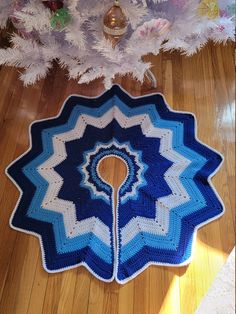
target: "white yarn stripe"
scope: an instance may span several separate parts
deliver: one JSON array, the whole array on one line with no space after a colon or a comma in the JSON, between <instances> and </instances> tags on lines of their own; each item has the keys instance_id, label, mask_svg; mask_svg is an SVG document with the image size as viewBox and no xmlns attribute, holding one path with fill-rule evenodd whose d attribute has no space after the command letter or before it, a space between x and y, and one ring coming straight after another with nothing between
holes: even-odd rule
<instances>
[{"instance_id":1,"label":"white yarn stripe","mask_svg":"<svg viewBox=\"0 0 236 314\"><path fill-rule=\"evenodd\" d=\"M74 237L92 229L90 221L86 220L80 222L76 221L75 207L73 203L60 200L57 196L62 183L58 175L53 168L60 163L66 158L65 143L82 137L85 131L86 125L91 125L100 128L105 128L115 118L122 128L128 128L136 125L140 125L143 132L146 136L160 138L161 143L160 148L160 153L166 158L173 161L174 165L165 173L176 177L176 183L168 182L172 190L172 194L163 198L158 199L156 203L156 218L152 219L144 218L139 216L132 219L121 231L121 244L124 245L130 241L141 231L150 232L154 234L167 234L169 225L169 212L172 208L189 201L189 196L179 179L179 175L183 172L190 163L188 159L174 151L172 148L172 131L168 129L158 128L153 125L147 113L129 117L124 115L116 105L102 116L97 118L84 114L80 115L74 129L64 133L54 136L53 139L54 154L50 159L44 162L38 170L42 176L48 181L49 185L48 191L45 196L42 205L47 209L64 214L63 215L67 237ZM96 230L96 235L106 244L110 243L110 233L109 228L102 223L98 218L93 217L94 221L99 226ZM180 191L183 196L183 199L174 195ZM55 178L57 181L56 189L50 186L55 184Z\"/></svg>"}]
</instances>

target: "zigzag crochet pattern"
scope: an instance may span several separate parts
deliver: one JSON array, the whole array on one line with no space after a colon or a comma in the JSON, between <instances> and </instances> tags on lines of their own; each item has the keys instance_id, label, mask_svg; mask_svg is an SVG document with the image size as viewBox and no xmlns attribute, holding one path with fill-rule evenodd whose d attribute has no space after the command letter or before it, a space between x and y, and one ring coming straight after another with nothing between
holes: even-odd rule
<instances>
[{"instance_id":1,"label":"zigzag crochet pattern","mask_svg":"<svg viewBox=\"0 0 236 314\"><path fill-rule=\"evenodd\" d=\"M34 122L30 128L30 149L10 165L6 172L19 188L21 195L11 218L11 226L15 229L38 236L41 244L44 269L49 272L57 272L83 265L96 277L107 282L115 280L120 283L125 283L137 275L151 264L176 266L190 263L193 243L198 228L223 214L224 210L223 204L211 183L211 178L221 165L223 156L197 140L195 119L192 114L173 111L167 105L162 95L156 94L136 98L132 98L118 86L113 86L110 90L96 98L89 98L73 95L67 99L58 117ZM101 160L111 156L121 159L127 167L126 179L119 189L116 207L113 201L113 188L101 178L98 170Z\"/></svg>"}]
</instances>

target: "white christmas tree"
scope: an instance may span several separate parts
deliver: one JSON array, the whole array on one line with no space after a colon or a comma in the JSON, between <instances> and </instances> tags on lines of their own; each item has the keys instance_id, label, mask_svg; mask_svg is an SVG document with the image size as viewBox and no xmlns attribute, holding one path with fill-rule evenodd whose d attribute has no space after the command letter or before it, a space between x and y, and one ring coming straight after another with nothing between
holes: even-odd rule
<instances>
[{"instance_id":1,"label":"white christmas tree","mask_svg":"<svg viewBox=\"0 0 236 314\"><path fill-rule=\"evenodd\" d=\"M137 80L143 80L146 71L152 65L143 61L142 57L148 53L158 54L162 51L166 51L176 49L187 55L191 55L196 52L210 39L217 43L229 40L234 40L234 28L235 6L234 1L220 0L137 0L120 0L119 4L123 15L127 20L125 27L121 28L118 24L111 30L104 23L104 17L113 5L113 0L96 1L92 0L58 0L54 1L36 0L0 0L0 28L5 27L9 18L17 30L11 35L11 46L0 50L0 64L20 67L24 69L20 77L26 85L35 83L39 79L45 77L52 66L52 61L56 60L63 67L67 69L69 78L77 79L79 83L87 83L99 77L103 77L106 89L110 87L116 74L124 75L128 73L133 75ZM116 35L120 37L118 41L110 40ZM107 31L110 36L105 36ZM115 6L118 6L117 0Z\"/></svg>"}]
</instances>

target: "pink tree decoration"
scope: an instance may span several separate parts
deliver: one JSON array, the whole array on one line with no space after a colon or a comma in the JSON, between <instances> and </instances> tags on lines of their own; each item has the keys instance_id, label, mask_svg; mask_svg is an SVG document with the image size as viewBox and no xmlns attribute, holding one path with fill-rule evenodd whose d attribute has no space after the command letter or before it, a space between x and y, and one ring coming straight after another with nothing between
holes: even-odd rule
<instances>
[{"instance_id":1,"label":"pink tree decoration","mask_svg":"<svg viewBox=\"0 0 236 314\"><path fill-rule=\"evenodd\" d=\"M137 35L140 39L144 39L151 36L155 36L159 37L165 35L170 29L170 25L171 25L169 21L165 19L159 18L157 19L153 19L149 21L144 23L144 24L137 28L136 33Z\"/></svg>"}]
</instances>

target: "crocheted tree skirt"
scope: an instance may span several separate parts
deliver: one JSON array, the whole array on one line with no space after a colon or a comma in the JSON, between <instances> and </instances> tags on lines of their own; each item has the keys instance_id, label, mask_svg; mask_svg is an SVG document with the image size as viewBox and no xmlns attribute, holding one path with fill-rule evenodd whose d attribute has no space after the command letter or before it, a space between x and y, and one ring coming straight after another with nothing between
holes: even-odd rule
<instances>
[{"instance_id":1,"label":"crocheted tree skirt","mask_svg":"<svg viewBox=\"0 0 236 314\"><path fill-rule=\"evenodd\" d=\"M95 276L104 281L115 280L120 283L124 283L133 278L151 264L179 266L190 262L194 237L198 228L223 214L223 204L211 183L210 179L222 163L223 158L219 153L197 140L195 119L192 114L173 111L167 105L162 95L156 94L133 99L118 86L114 86L98 98L89 98L73 95L67 99L58 117L34 122L30 128L30 149L8 167L7 173L20 190L21 194L11 219L11 225L14 229L37 235L40 240L45 271L56 272L83 265ZM127 176L118 192L117 206L113 201L113 188L101 178L98 170L100 162L108 156L114 156L122 160L127 166Z\"/></svg>"}]
</instances>

